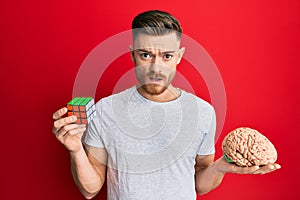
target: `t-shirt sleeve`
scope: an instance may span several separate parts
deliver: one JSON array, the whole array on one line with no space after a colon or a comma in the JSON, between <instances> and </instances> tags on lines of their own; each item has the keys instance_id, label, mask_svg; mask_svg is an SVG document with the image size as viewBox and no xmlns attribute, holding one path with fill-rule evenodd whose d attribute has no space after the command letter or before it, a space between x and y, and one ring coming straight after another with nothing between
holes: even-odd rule
<instances>
[{"instance_id":1,"label":"t-shirt sleeve","mask_svg":"<svg viewBox=\"0 0 300 200\"><path fill-rule=\"evenodd\" d=\"M216 117L214 109L212 109L210 120L208 127L207 131L204 133L204 137L199 149L197 153L197 155L210 155L215 153L215 143L214 138L215 140L216 124Z\"/></svg>"},{"instance_id":2,"label":"t-shirt sleeve","mask_svg":"<svg viewBox=\"0 0 300 200\"><path fill-rule=\"evenodd\" d=\"M88 124L86 133L84 139L84 143L90 146L102 148L104 148L104 144L102 139L101 136L102 130L103 132L102 122L101 117L102 119L102 108L101 110L102 104L100 100L96 105L96 113L97 111L95 118Z\"/></svg>"}]
</instances>

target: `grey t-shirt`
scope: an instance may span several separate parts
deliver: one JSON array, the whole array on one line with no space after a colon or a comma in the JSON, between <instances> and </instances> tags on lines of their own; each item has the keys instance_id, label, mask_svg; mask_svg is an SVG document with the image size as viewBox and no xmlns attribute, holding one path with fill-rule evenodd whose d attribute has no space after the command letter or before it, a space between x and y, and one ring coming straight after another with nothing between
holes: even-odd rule
<instances>
[{"instance_id":1,"label":"grey t-shirt","mask_svg":"<svg viewBox=\"0 0 300 200\"><path fill-rule=\"evenodd\" d=\"M85 139L85 143L90 146L101 148L105 148L108 154L107 175L108 200L139 200L143 199L148 200L196 200L194 175L195 155L206 155L215 154L214 141L216 122L214 109L211 105L194 95L181 90L181 95L175 100L161 103L151 101L146 99L137 92L135 86L120 93L101 99L96 105L97 117L89 124Z\"/></svg>"}]
</instances>

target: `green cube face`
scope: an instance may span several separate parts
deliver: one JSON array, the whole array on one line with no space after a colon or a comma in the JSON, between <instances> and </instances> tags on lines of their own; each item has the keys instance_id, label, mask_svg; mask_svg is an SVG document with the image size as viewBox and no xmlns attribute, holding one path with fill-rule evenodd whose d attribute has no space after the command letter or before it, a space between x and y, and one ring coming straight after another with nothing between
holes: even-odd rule
<instances>
[{"instance_id":1,"label":"green cube face","mask_svg":"<svg viewBox=\"0 0 300 200\"><path fill-rule=\"evenodd\" d=\"M95 110L94 99L91 97L77 97L73 99L68 103L67 104L68 112L68 116L75 115L77 118L76 124L86 124L90 122L95 116L96 114Z\"/></svg>"}]
</instances>

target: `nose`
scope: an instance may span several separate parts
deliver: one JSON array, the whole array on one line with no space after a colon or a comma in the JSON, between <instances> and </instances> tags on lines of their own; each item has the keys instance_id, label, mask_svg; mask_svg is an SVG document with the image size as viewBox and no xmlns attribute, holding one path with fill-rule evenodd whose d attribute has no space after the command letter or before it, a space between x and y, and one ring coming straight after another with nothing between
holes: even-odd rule
<instances>
[{"instance_id":1,"label":"nose","mask_svg":"<svg viewBox=\"0 0 300 200\"><path fill-rule=\"evenodd\" d=\"M158 73L162 71L162 61L159 56L154 56L156 57L153 57L150 67L150 71L153 72Z\"/></svg>"}]
</instances>

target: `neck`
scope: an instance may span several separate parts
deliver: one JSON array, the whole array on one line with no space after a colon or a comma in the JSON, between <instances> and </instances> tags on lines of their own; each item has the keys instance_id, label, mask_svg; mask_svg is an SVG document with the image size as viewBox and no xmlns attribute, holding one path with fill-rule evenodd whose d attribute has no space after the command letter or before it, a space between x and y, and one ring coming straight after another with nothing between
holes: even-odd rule
<instances>
[{"instance_id":1,"label":"neck","mask_svg":"<svg viewBox=\"0 0 300 200\"><path fill-rule=\"evenodd\" d=\"M143 87L137 87L137 90L141 96L142 95L145 98L152 101L157 102L168 102L177 99L180 95L181 94L180 90L179 90L175 88L171 85L169 85L167 89L162 93L158 95L152 95L145 92L142 88Z\"/></svg>"}]
</instances>

